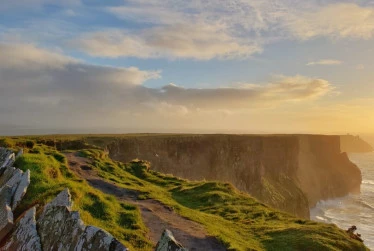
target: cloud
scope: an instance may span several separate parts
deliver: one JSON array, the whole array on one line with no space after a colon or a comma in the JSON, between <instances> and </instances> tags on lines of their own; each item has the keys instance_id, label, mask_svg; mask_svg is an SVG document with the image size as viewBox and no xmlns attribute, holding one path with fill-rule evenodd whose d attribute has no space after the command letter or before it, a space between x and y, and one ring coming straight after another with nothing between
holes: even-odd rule
<instances>
[{"instance_id":1,"label":"cloud","mask_svg":"<svg viewBox=\"0 0 374 251\"><path fill-rule=\"evenodd\" d=\"M326 4L322 1L304 1L284 0L250 1L243 0L233 1L220 1L212 0L202 1L198 0L186 1L156 0L152 1L129 1L126 6L113 7L106 9L121 19L158 24L191 23L202 22L223 24L235 33L239 37L265 38L271 36L277 37L294 38L305 40L320 36L336 38L348 38L367 39L373 37L374 27L374 8L369 5L360 5L353 3L343 3L332 0Z\"/></svg>"},{"instance_id":2,"label":"cloud","mask_svg":"<svg viewBox=\"0 0 374 251\"><path fill-rule=\"evenodd\" d=\"M369 39L373 37L374 31L374 8L370 7L364 7L351 3L339 3L335 4L330 4L319 8L313 11L296 11L288 16L282 25L288 30L297 38L304 40L321 36L335 38Z\"/></svg>"},{"instance_id":3,"label":"cloud","mask_svg":"<svg viewBox=\"0 0 374 251\"><path fill-rule=\"evenodd\" d=\"M25 123L38 123L33 118L37 117L39 121L59 124L68 121L69 116L77 119L86 117L92 120L98 115L109 114L114 109L121 109L122 104L130 101L134 92L127 91L142 85L147 80L160 77L160 71L142 71L135 67L125 68L120 68L97 66L73 60L69 57L42 49L26 44L9 45L0 43L0 99L1 115L14 120L19 120ZM8 54L11 47L11 58Z\"/></svg>"},{"instance_id":4,"label":"cloud","mask_svg":"<svg viewBox=\"0 0 374 251\"><path fill-rule=\"evenodd\" d=\"M74 44L80 49L93 56L104 57L173 58L189 58L201 60L208 60L214 58L226 59L239 58L245 58L253 54L262 52L264 46L269 43L273 43L281 39L286 40L306 40L318 37L326 37L336 39L348 38L359 39L368 39L373 37L374 31L374 7L364 7L351 3L340 3L332 2L327 5L314 0L304 4L298 1L285 0L265 1L203 1L197 0L187 1L168 1L155 0L153 1L128 1L126 5L106 8L108 12L121 19L142 24L146 23L150 28L129 31L123 30L100 31L88 33L79 38ZM324 62L328 64L332 62Z\"/></svg>"},{"instance_id":5,"label":"cloud","mask_svg":"<svg viewBox=\"0 0 374 251\"><path fill-rule=\"evenodd\" d=\"M66 0L62 1L58 0L20 0L14 1L4 0L0 0L0 11L2 11L16 8L19 9L36 9L41 7L44 5L68 6L77 6L81 4L81 0Z\"/></svg>"},{"instance_id":6,"label":"cloud","mask_svg":"<svg viewBox=\"0 0 374 251\"><path fill-rule=\"evenodd\" d=\"M198 0L185 1L179 0L154 0L150 1L136 0L129 0L124 3L102 2L88 3L77 0L62 1L48 0L38 0L4 1L0 0L0 9L11 8L16 11L23 8L38 8L48 5L58 5L63 7L61 13L53 16L46 15L23 22L16 22L0 27L1 33L21 37L23 41L37 42L66 48L66 41L74 40L69 45L92 56L113 58L122 57L184 59L207 60L217 58L221 59L246 58L257 53L261 53L268 44L273 44L283 40L291 40L302 41L323 37L333 39L372 39L374 32L374 8L363 1L359 3L342 3L336 0L327 1L313 0L309 1L291 0L256 0L250 1L244 0L226 1L208 0L204 1ZM103 10L105 15L110 14L120 19L115 22L92 21L92 15L102 14ZM75 23L70 22L73 15L78 15L82 20ZM81 26L79 22L84 21L88 25Z\"/></svg>"},{"instance_id":7,"label":"cloud","mask_svg":"<svg viewBox=\"0 0 374 251\"><path fill-rule=\"evenodd\" d=\"M71 43L92 56L107 57L128 57L151 58L165 57L168 58L187 58L201 60L208 60L214 58L219 58L223 59L232 58L245 58L262 50L260 46L253 43L248 43L242 42L229 35L223 27L203 24L196 24L194 25L185 24L156 27L148 29L135 33L116 30L98 32L86 34Z\"/></svg>"},{"instance_id":8,"label":"cloud","mask_svg":"<svg viewBox=\"0 0 374 251\"><path fill-rule=\"evenodd\" d=\"M326 59L322 60L309 62L306 64L307 66L324 65L339 65L343 63L342 61L330 59Z\"/></svg>"},{"instance_id":9,"label":"cloud","mask_svg":"<svg viewBox=\"0 0 374 251\"><path fill-rule=\"evenodd\" d=\"M58 53L40 49L31 44L0 44L0 69L3 68L13 69L14 68L18 69L22 69L26 71L46 69L61 69L70 63L77 63L77 60L66 56L64 56Z\"/></svg>"},{"instance_id":10,"label":"cloud","mask_svg":"<svg viewBox=\"0 0 374 251\"><path fill-rule=\"evenodd\" d=\"M241 83L234 87L230 87L210 89L201 89L185 88L172 84L164 86L155 96L158 100L166 101L171 104L178 105L183 105L190 108L207 109L250 109L256 107L265 107L277 105L283 102L303 101L320 97L325 95L334 89L332 85L327 81L322 79L313 79L302 76L295 76L291 77L283 76L279 76L270 83L259 84L245 83Z\"/></svg>"},{"instance_id":11,"label":"cloud","mask_svg":"<svg viewBox=\"0 0 374 251\"><path fill-rule=\"evenodd\" d=\"M230 116L231 111L273 107L290 102L301 102L322 97L333 90L333 86L326 80L309 78L301 76L288 77L284 76L279 76L268 83L241 83L227 87L207 89L186 88L172 84L166 85L161 88L147 88L143 82L160 77L160 71L143 71L135 67L120 68L97 66L78 61L66 56L27 44L18 44L14 45L0 44L0 108L0 116L10 124L45 125L62 127L77 126L85 126L89 128L96 126L134 125L134 126L165 123L165 117L169 118L171 123L180 123L181 119L195 117L202 114L221 114L218 116ZM12 57L12 61L8 61L10 47L14 53Z\"/></svg>"}]
</instances>

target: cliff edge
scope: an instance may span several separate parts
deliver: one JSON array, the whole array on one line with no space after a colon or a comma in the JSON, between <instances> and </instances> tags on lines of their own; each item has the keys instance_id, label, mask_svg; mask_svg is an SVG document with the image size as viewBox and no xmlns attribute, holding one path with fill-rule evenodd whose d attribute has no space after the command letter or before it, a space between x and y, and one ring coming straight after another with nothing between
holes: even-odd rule
<instances>
[{"instance_id":1,"label":"cliff edge","mask_svg":"<svg viewBox=\"0 0 374 251\"><path fill-rule=\"evenodd\" d=\"M359 192L361 181L361 171L350 161L345 153L340 152L340 136L300 135L162 135L151 135L149 136L130 136L118 139L107 146L111 158L124 162L128 162L136 158L150 161L154 170L193 180L215 180L232 183L235 187L250 194L266 204L303 218L309 218L309 208L314 206L319 200L343 196L350 192Z\"/></svg>"}]
</instances>

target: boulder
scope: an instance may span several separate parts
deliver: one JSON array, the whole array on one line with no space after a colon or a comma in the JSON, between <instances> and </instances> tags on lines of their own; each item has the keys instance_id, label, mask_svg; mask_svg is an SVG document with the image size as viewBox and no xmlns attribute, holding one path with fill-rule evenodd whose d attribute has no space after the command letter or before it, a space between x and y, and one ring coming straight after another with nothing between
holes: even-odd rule
<instances>
[{"instance_id":1,"label":"boulder","mask_svg":"<svg viewBox=\"0 0 374 251\"><path fill-rule=\"evenodd\" d=\"M33 207L25 213L25 215L17 222L15 231L11 235L5 244L0 250L3 251L9 250L26 251L32 250L35 251L41 251L41 244L39 236L37 232L35 216L37 208Z\"/></svg>"},{"instance_id":2,"label":"boulder","mask_svg":"<svg viewBox=\"0 0 374 251\"><path fill-rule=\"evenodd\" d=\"M162 235L158 243L157 244L155 251L188 251L188 249L186 249L177 241L175 239L171 231L166 229L162 234Z\"/></svg>"}]
</instances>

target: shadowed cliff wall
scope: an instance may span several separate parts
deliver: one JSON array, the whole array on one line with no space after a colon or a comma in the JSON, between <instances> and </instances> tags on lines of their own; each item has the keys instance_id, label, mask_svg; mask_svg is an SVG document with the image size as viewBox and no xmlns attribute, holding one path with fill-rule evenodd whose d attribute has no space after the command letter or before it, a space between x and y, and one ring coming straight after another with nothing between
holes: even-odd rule
<instances>
[{"instance_id":1,"label":"shadowed cliff wall","mask_svg":"<svg viewBox=\"0 0 374 251\"><path fill-rule=\"evenodd\" d=\"M345 155L340 153L340 142L338 136L321 136L275 135L267 136L245 135L152 135L150 136L136 136L120 139L108 146L111 157L116 160L127 162L137 158L150 161L154 170L193 180L217 180L231 183L239 189L249 193L261 201L274 207L304 218L309 218L309 208L319 200L346 194L350 191L357 190L361 181L360 171L348 159ZM352 181L342 177L346 174L355 181Z\"/></svg>"}]
</instances>

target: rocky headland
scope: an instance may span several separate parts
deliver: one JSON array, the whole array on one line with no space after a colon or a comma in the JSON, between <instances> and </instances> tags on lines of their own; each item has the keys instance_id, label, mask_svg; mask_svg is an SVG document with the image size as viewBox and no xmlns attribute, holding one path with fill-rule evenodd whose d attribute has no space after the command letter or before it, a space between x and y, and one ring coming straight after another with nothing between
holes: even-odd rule
<instances>
[{"instance_id":1,"label":"rocky headland","mask_svg":"<svg viewBox=\"0 0 374 251\"><path fill-rule=\"evenodd\" d=\"M374 148L367 142L360 137L359 136L347 135L342 135L344 136L340 136L341 142L341 150L342 152L353 153L362 153L373 152L374 150Z\"/></svg>"}]
</instances>

